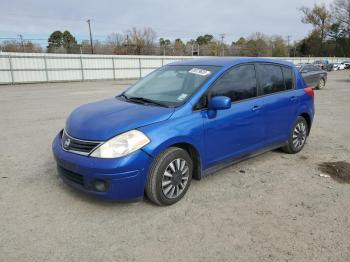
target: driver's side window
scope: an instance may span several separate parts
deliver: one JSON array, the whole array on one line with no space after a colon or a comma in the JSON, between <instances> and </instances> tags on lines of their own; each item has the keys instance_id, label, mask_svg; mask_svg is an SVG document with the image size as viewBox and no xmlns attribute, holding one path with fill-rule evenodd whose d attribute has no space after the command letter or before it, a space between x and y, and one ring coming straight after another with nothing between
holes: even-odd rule
<instances>
[{"instance_id":1,"label":"driver's side window","mask_svg":"<svg viewBox=\"0 0 350 262\"><path fill-rule=\"evenodd\" d=\"M208 107L208 98L215 96L226 96L231 98L232 102L235 102L255 97L257 96L257 83L255 70L255 66L252 64L248 64L235 67L226 72L211 86L207 92L203 95L194 108L194 110L199 110Z\"/></svg>"},{"instance_id":2,"label":"driver's side window","mask_svg":"<svg viewBox=\"0 0 350 262\"><path fill-rule=\"evenodd\" d=\"M255 70L255 66L252 64L248 64L235 67L227 72L214 83L210 90L210 96L226 96L231 98L232 102L240 101L246 99L252 98L257 96L257 84Z\"/></svg>"}]
</instances>

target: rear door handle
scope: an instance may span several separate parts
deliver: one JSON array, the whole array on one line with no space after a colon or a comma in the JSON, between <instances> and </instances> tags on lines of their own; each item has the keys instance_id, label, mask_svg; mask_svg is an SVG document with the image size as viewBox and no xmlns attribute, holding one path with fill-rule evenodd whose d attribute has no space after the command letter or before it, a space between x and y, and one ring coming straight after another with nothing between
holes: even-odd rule
<instances>
[{"instance_id":1,"label":"rear door handle","mask_svg":"<svg viewBox=\"0 0 350 262\"><path fill-rule=\"evenodd\" d=\"M294 101L293 102L297 100L297 97L296 96L292 96L290 99L290 101Z\"/></svg>"},{"instance_id":2,"label":"rear door handle","mask_svg":"<svg viewBox=\"0 0 350 262\"><path fill-rule=\"evenodd\" d=\"M251 110L254 111L256 111L260 109L262 107L258 105L254 105Z\"/></svg>"}]
</instances>

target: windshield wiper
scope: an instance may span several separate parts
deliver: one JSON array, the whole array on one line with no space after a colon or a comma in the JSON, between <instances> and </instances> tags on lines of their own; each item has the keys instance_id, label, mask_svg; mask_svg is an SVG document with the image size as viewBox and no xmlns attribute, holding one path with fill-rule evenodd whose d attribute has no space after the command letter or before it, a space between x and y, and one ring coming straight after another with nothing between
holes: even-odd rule
<instances>
[{"instance_id":1,"label":"windshield wiper","mask_svg":"<svg viewBox=\"0 0 350 262\"><path fill-rule=\"evenodd\" d=\"M122 94L121 94L116 97L121 97L127 100L128 100L128 97L126 95Z\"/></svg>"},{"instance_id":2,"label":"windshield wiper","mask_svg":"<svg viewBox=\"0 0 350 262\"><path fill-rule=\"evenodd\" d=\"M151 104L163 107L169 107L169 106L161 102L160 102L146 98L142 97L128 97L124 95L122 95L124 98L130 101L143 104Z\"/></svg>"}]
</instances>

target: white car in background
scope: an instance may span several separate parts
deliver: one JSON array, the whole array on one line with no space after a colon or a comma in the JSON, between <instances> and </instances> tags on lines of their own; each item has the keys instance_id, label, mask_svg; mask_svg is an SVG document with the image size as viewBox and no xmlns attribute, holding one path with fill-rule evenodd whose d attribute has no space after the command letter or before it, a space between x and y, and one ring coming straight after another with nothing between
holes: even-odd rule
<instances>
[{"instance_id":1,"label":"white car in background","mask_svg":"<svg viewBox=\"0 0 350 262\"><path fill-rule=\"evenodd\" d=\"M337 70L344 70L345 68L345 64L343 63L334 63L334 66L338 67L337 68Z\"/></svg>"}]
</instances>

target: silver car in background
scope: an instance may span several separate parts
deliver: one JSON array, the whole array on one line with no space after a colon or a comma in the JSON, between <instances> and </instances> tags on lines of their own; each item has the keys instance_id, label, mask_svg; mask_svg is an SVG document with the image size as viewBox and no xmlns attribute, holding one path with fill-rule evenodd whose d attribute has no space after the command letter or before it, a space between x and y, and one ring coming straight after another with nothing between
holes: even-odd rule
<instances>
[{"instance_id":1,"label":"silver car in background","mask_svg":"<svg viewBox=\"0 0 350 262\"><path fill-rule=\"evenodd\" d=\"M312 87L318 89L322 89L326 86L327 78L327 72L323 70L318 67L311 64L298 64L297 67L299 71L302 75L306 83L309 87Z\"/></svg>"}]
</instances>

